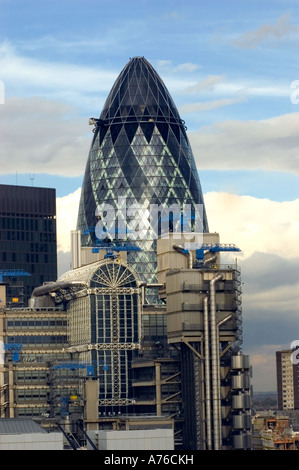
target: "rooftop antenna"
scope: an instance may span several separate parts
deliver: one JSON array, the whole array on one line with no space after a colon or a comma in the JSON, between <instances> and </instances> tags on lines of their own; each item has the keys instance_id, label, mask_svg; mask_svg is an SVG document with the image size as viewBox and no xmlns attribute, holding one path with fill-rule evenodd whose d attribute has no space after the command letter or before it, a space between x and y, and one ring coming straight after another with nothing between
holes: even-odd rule
<instances>
[{"instance_id":1,"label":"rooftop antenna","mask_svg":"<svg viewBox=\"0 0 299 470\"><path fill-rule=\"evenodd\" d=\"M35 175L33 174L31 175L30 173L29 177L31 181L32 186L33 186L33 182L35 178Z\"/></svg>"}]
</instances>

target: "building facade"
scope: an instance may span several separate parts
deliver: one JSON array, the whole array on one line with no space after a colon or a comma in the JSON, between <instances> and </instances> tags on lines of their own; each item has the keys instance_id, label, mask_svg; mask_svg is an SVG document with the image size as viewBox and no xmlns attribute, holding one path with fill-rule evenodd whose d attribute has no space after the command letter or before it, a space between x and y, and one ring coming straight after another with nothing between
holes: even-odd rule
<instances>
[{"instance_id":1,"label":"building facade","mask_svg":"<svg viewBox=\"0 0 299 470\"><path fill-rule=\"evenodd\" d=\"M295 352L291 350L285 350L281 351L276 351L276 362L277 384L278 410L295 410L299 409L299 369L298 360L292 360Z\"/></svg>"},{"instance_id":2,"label":"building facade","mask_svg":"<svg viewBox=\"0 0 299 470\"><path fill-rule=\"evenodd\" d=\"M79 352L81 361L95 365L95 374L99 380L99 410L100 414L127 412L133 402L132 395L132 367L133 351L140 349L141 337L141 292L138 279L131 267L113 258L90 264L64 274L58 281L64 283L68 281L72 282L77 279L83 284L81 289L68 304L69 332L69 351Z\"/></svg>"},{"instance_id":3,"label":"building facade","mask_svg":"<svg viewBox=\"0 0 299 470\"><path fill-rule=\"evenodd\" d=\"M1 350L0 373L0 405L2 418L15 418L30 417L41 418L45 416L54 418L60 415L60 403L55 403L66 393L59 389L64 381L61 380L59 386L54 387L54 371L53 366L58 362L70 360L70 355L62 350L68 346L67 335L67 314L61 307L55 307L33 309L29 308L4 308L0 310L0 346ZM73 389L77 390L78 384L73 381Z\"/></svg>"},{"instance_id":4,"label":"building facade","mask_svg":"<svg viewBox=\"0 0 299 470\"><path fill-rule=\"evenodd\" d=\"M17 307L27 307L29 299L34 288L48 281L55 281L57 276L56 231L56 189L25 186L0 185L0 267L1 281L8 284L6 304Z\"/></svg>"},{"instance_id":5,"label":"building facade","mask_svg":"<svg viewBox=\"0 0 299 470\"><path fill-rule=\"evenodd\" d=\"M236 263L222 264L220 253L239 251L234 245L220 244L219 234L205 234L199 244L197 240L197 234L188 234L188 237L172 234L166 239L159 239L157 244L159 293L166 303L167 337L168 344L175 346L179 352L181 379L181 397L184 411L183 434L183 448L213 450L237 448L249 449L251 445L251 421L250 378L251 374L248 356L244 356L241 349L242 341L241 295L240 268Z\"/></svg>"}]
</instances>

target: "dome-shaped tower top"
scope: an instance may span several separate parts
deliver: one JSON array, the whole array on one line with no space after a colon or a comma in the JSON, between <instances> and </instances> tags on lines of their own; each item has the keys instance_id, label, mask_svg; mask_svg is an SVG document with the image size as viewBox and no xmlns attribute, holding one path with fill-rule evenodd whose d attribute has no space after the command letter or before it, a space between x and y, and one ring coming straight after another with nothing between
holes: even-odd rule
<instances>
[{"instance_id":1,"label":"dome-shaped tower top","mask_svg":"<svg viewBox=\"0 0 299 470\"><path fill-rule=\"evenodd\" d=\"M109 94L102 111L100 119L112 122L145 121L150 119L156 121L165 121L180 124L182 123L177 109L164 83L152 66L144 57L134 57L128 62L119 75L112 89Z\"/></svg>"}]
</instances>

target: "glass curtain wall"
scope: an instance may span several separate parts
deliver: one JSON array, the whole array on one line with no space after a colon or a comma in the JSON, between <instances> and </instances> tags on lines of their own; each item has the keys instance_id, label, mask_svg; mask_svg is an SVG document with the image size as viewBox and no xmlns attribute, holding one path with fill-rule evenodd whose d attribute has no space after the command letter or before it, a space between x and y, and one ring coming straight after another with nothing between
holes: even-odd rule
<instances>
[{"instance_id":1,"label":"glass curtain wall","mask_svg":"<svg viewBox=\"0 0 299 470\"><path fill-rule=\"evenodd\" d=\"M185 209L191 213L188 222L192 226L198 205L202 207L202 216L200 222L203 231L209 231L204 207L201 187L193 155L186 132L186 128L168 91L161 79L148 61L142 57L137 57L130 60L118 77L107 99L99 119L95 119L94 135L86 167L79 210L77 228L81 230L83 246L93 246L98 240L96 227L107 227L106 237L126 245L136 244L142 251L128 251L128 261L134 268L141 279L152 283L156 282L156 237L160 234L164 218L172 231L174 222L181 222L180 215L164 211L174 204L179 206L181 211ZM115 211L112 217L116 224L110 224L105 209L110 207ZM152 212L162 208L162 212ZM179 216L179 221L174 219Z\"/></svg>"}]
</instances>

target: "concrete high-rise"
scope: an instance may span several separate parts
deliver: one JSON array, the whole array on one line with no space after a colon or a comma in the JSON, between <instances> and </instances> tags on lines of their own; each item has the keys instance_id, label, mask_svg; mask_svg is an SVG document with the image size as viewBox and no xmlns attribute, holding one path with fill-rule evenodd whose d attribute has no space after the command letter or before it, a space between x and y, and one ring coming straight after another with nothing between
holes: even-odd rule
<instances>
[{"instance_id":1,"label":"concrete high-rise","mask_svg":"<svg viewBox=\"0 0 299 470\"><path fill-rule=\"evenodd\" d=\"M278 410L299 410L299 370L298 359L296 354L296 350L283 350L276 352L276 366L277 382L278 404Z\"/></svg>"}]
</instances>

